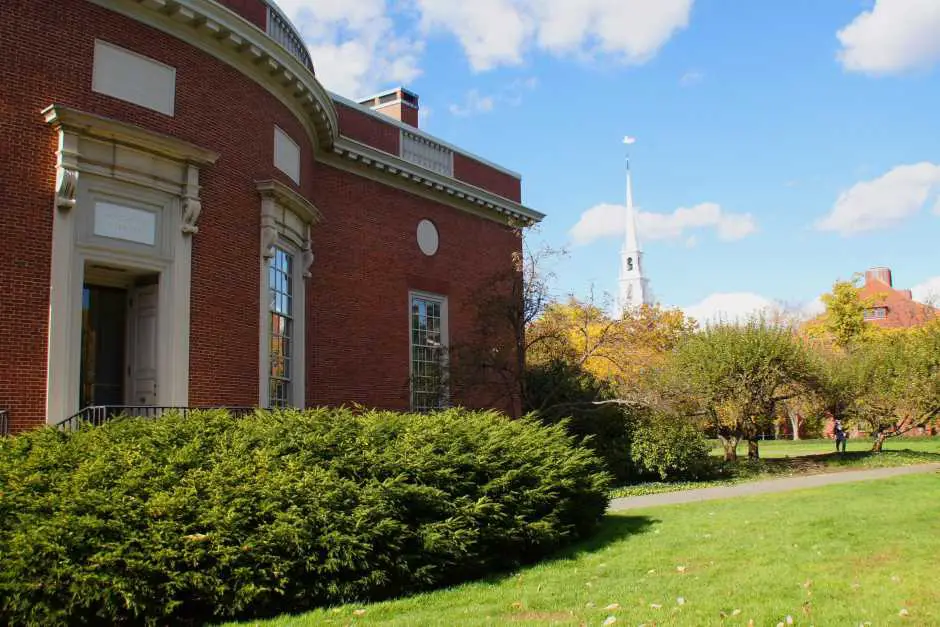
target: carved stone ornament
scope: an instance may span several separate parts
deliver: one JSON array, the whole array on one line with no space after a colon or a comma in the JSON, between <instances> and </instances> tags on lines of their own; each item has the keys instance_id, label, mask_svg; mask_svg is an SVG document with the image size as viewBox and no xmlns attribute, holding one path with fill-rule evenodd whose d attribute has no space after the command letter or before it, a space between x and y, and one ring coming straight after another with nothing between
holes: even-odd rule
<instances>
[{"instance_id":1,"label":"carved stone ornament","mask_svg":"<svg viewBox=\"0 0 940 627\"><path fill-rule=\"evenodd\" d=\"M76 205L76 194L79 174L77 170L67 167L60 166L58 169L56 191L56 207L63 210L71 210Z\"/></svg>"},{"instance_id":2,"label":"carved stone ornament","mask_svg":"<svg viewBox=\"0 0 940 627\"><path fill-rule=\"evenodd\" d=\"M312 274L310 269L315 259L312 247L311 229L308 224L306 237L302 251L302 258L303 278L311 278Z\"/></svg>"},{"instance_id":3,"label":"carved stone ornament","mask_svg":"<svg viewBox=\"0 0 940 627\"><path fill-rule=\"evenodd\" d=\"M278 236L278 230L275 224L272 223L262 224L261 235L262 242L261 244L262 254L265 259L269 259L273 257L275 253L275 246Z\"/></svg>"},{"instance_id":4,"label":"carved stone ornament","mask_svg":"<svg viewBox=\"0 0 940 627\"><path fill-rule=\"evenodd\" d=\"M182 209L183 213L182 217L183 223L181 229L183 233L193 235L198 233L199 229L196 224L201 213L201 202L198 198L184 197L182 205Z\"/></svg>"}]
</instances>

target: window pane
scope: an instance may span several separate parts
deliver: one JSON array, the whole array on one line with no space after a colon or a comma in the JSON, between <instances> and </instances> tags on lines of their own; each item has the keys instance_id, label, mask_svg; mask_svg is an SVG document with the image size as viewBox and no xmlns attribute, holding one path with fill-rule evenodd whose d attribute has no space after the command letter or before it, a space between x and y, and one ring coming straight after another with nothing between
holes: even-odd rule
<instances>
[{"instance_id":1,"label":"window pane","mask_svg":"<svg viewBox=\"0 0 940 627\"><path fill-rule=\"evenodd\" d=\"M270 341L269 360L270 364L269 393L270 404L274 407L284 407L291 404L292 376L291 357L293 353L291 326L292 322L292 290L293 286L292 265L292 255L279 248L275 248L274 254L269 263L269 275Z\"/></svg>"},{"instance_id":2,"label":"window pane","mask_svg":"<svg viewBox=\"0 0 940 627\"><path fill-rule=\"evenodd\" d=\"M441 408L446 404L447 388L446 381L447 375L446 356L443 341L442 327L443 301L435 298L413 295L410 306L411 314L411 361L412 383L412 408L417 411L427 411Z\"/></svg>"}]
</instances>

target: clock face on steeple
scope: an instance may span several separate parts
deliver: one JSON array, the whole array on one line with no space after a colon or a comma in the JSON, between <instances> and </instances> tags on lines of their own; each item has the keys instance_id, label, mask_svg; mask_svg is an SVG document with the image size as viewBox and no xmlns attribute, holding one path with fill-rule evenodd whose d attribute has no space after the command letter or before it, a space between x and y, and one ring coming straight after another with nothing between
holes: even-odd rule
<instances>
[{"instance_id":1,"label":"clock face on steeple","mask_svg":"<svg viewBox=\"0 0 940 627\"><path fill-rule=\"evenodd\" d=\"M634 262L632 257L627 257L626 262L626 270L629 271L633 271L634 267Z\"/></svg>"}]
</instances>

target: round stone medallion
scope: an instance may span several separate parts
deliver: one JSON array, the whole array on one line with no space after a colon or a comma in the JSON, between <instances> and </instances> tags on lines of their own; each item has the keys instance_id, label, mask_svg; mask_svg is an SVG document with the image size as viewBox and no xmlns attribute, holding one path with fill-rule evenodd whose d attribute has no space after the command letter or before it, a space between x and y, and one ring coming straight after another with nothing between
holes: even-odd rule
<instances>
[{"instance_id":1,"label":"round stone medallion","mask_svg":"<svg viewBox=\"0 0 940 627\"><path fill-rule=\"evenodd\" d=\"M431 256L435 255L439 247L439 236L438 231L434 223L427 219L423 219L418 223L417 232L417 242L420 249L426 256Z\"/></svg>"}]
</instances>

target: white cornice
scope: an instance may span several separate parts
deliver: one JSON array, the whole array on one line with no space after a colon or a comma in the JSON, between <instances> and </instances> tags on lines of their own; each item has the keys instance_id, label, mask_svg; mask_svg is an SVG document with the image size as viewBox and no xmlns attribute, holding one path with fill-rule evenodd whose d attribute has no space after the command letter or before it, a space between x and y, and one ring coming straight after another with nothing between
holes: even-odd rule
<instances>
[{"instance_id":1,"label":"white cornice","mask_svg":"<svg viewBox=\"0 0 940 627\"><path fill-rule=\"evenodd\" d=\"M317 223L321 221L322 215L314 205L292 189L274 179L256 182L256 189L263 198L271 198L292 211L306 223Z\"/></svg>"},{"instance_id":2,"label":"white cornice","mask_svg":"<svg viewBox=\"0 0 940 627\"><path fill-rule=\"evenodd\" d=\"M541 221L545 215L541 213L482 189L452 178L422 168L397 157L344 137L340 137L333 146L333 153L347 161L357 163L390 176L394 176L411 186L428 189L474 206L476 212L487 213L503 221L518 221L528 225Z\"/></svg>"},{"instance_id":3,"label":"white cornice","mask_svg":"<svg viewBox=\"0 0 940 627\"><path fill-rule=\"evenodd\" d=\"M201 166L208 166L214 164L218 158L218 154L185 141L133 125L85 112L53 104L42 111L46 123L56 128L61 128L85 136L110 141L156 154L172 159Z\"/></svg>"},{"instance_id":4,"label":"white cornice","mask_svg":"<svg viewBox=\"0 0 940 627\"><path fill-rule=\"evenodd\" d=\"M309 69L255 25L213 0L89 0L99 5L170 34L228 63L266 88L294 111L305 125L315 145L328 150L339 135L337 113L331 97Z\"/></svg>"},{"instance_id":5,"label":"white cornice","mask_svg":"<svg viewBox=\"0 0 940 627\"><path fill-rule=\"evenodd\" d=\"M517 179L521 180L521 174L492 162L440 139L418 128L375 111L369 107L358 103L333 92L329 92L330 96L336 101L344 105L355 109L360 112L373 117L382 122L399 128L407 132L420 137L430 142L435 143L448 149L485 165Z\"/></svg>"}]
</instances>

